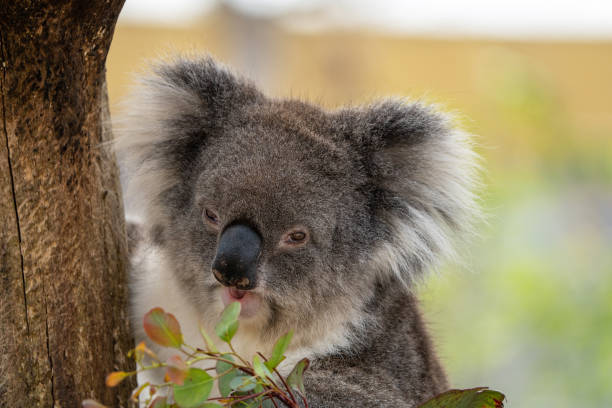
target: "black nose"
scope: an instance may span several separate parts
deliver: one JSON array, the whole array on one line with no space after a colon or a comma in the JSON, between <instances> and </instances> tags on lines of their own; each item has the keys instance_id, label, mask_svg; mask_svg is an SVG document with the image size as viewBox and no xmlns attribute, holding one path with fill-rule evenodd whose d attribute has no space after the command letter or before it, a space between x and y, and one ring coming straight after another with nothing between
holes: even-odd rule
<instances>
[{"instance_id":1,"label":"black nose","mask_svg":"<svg viewBox=\"0 0 612 408\"><path fill-rule=\"evenodd\" d=\"M226 286L233 286L242 290L246 290L255 288L257 284L257 280L256 267L261 248L261 238L259 234L248 225L240 224L234 224L223 230L218 244L217 253L212 265L212 270L215 277L220 283Z\"/></svg>"}]
</instances>

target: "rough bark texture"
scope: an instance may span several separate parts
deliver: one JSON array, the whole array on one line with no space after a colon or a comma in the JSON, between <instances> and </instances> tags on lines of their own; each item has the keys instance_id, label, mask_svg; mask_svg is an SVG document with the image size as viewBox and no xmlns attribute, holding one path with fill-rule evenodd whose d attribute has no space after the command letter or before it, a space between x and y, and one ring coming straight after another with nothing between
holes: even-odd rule
<instances>
[{"instance_id":1,"label":"rough bark texture","mask_svg":"<svg viewBox=\"0 0 612 408\"><path fill-rule=\"evenodd\" d=\"M105 388L104 377L108 372L129 367L124 354L132 345L127 317L126 252L125 230L115 157L102 144L110 139L104 65L114 28L123 0L0 0L0 328L0 407L78 407L83 399L93 397L111 406L126 406L130 383L114 389Z\"/></svg>"}]
</instances>

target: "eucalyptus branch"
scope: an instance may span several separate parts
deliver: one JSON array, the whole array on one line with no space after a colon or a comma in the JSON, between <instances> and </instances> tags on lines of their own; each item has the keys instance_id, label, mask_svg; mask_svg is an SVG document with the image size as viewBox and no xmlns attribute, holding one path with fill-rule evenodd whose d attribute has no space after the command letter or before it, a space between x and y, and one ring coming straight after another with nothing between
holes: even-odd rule
<instances>
[{"instance_id":1,"label":"eucalyptus branch","mask_svg":"<svg viewBox=\"0 0 612 408\"><path fill-rule=\"evenodd\" d=\"M231 342L238 328L240 303L232 303L224 311L215 329L217 336L230 347L230 353L221 353L204 331L200 329L207 346L203 349L189 345L184 342L180 327L174 316L157 307L146 314L144 320L144 330L148 337L159 346L177 350L189 357L185 361L180 354L173 355L164 362L141 341L128 355L138 363L139 369L127 372L119 371L108 374L106 384L110 387L114 387L126 378L150 370L165 368L167 381L160 384L143 384L132 392L131 401L149 404L154 401L168 408L182 408L202 405L208 401L213 406L231 407L243 402L252 401L260 406L268 400L277 408L281 403L290 408L299 408L298 395L305 408L309 408L303 384L303 374L309 365L308 359L299 360L286 378L276 369L285 358L284 354L292 337L292 331L277 339L269 358L258 352L251 363L236 351ZM504 395L498 392L480 387L466 390L452 390L439 395L424 403L419 408L459 407L470 408L503 408ZM193 366L200 361L216 361L215 367L198 368ZM85 400L82 407L100 408L105 406L92 400ZM209 397L216 382L221 397ZM141 363L145 354L154 361L148 365ZM148 399L140 394L149 387ZM212 369L217 373L209 374ZM161 396L159 390L165 390Z\"/></svg>"},{"instance_id":2,"label":"eucalyptus branch","mask_svg":"<svg viewBox=\"0 0 612 408\"><path fill-rule=\"evenodd\" d=\"M139 394L149 386L149 396L145 402L160 400L169 408L180 408L202 404L208 401L216 401L226 407L230 407L242 402L268 400L277 408L281 402L290 408L299 408L297 399L292 390L291 378L285 379L276 368L285 358L284 354L293 333L288 333L278 339L269 358L258 352L251 362L238 353L231 341L238 328L240 304L236 302L229 305L223 312L219 322L214 329L219 339L228 345L230 352L221 353L201 326L200 331L206 344L205 349L186 344L176 318L160 308L153 309L144 316L144 330L150 340L160 346L176 350L182 354L173 354L164 362L142 342L129 354L140 364L136 371L124 372L120 371L109 374L107 381L107 386L115 386L125 378L145 371L162 368L166 368L166 378L170 381L160 384L146 384L134 391L134 398L144 398ZM306 366L301 360L292 372L297 385L302 383L301 374ZM215 367L198 368L195 364L204 361L215 361ZM220 392L221 397L209 397L215 382ZM141 362L144 354L152 358L153 363L146 365ZM163 388L165 395L159 393Z\"/></svg>"},{"instance_id":3,"label":"eucalyptus branch","mask_svg":"<svg viewBox=\"0 0 612 408\"><path fill-rule=\"evenodd\" d=\"M283 377L278 371L275 367L273 371L277 374L281 381L282 381L283 385L291 397L291 399L295 402L297 402L297 400L294 395L292 391L290 386L287 383Z\"/></svg>"}]
</instances>

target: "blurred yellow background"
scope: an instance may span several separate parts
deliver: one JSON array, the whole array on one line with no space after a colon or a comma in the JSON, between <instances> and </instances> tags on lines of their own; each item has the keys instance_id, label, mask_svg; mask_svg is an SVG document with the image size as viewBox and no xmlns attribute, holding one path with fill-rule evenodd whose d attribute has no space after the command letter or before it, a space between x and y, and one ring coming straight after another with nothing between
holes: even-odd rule
<instances>
[{"instance_id":1,"label":"blurred yellow background","mask_svg":"<svg viewBox=\"0 0 612 408\"><path fill-rule=\"evenodd\" d=\"M489 223L480 227L480 236L469 245L463 266L449 265L423 283L419 291L434 340L455 387L490 386L507 394L509 407L612 407L612 41L517 41L417 38L359 29L296 31L274 18L250 17L227 7L219 7L187 27L176 27L119 23L107 62L109 94L113 113L132 80L132 74L144 69L146 60L185 50L211 53L254 80L270 95L304 98L327 107L361 103L390 95L435 102L458 114L463 127L478 136L478 151L483 157L483 203Z\"/></svg>"}]
</instances>

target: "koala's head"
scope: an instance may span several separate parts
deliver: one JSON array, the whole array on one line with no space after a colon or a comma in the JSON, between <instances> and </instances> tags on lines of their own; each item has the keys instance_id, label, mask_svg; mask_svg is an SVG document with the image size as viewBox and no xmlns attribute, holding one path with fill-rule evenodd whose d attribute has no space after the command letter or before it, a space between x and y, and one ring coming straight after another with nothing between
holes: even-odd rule
<instances>
[{"instance_id":1,"label":"koala's head","mask_svg":"<svg viewBox=\"0 0 612 408\"><path fill-rule=\"evenodd\" d=\"M207 57L159 65L141 84L128 107L118 146L127 175L126 199L129 211L138 213L154 243L161 249L185 295L203 312L217 304L241 300L244 318L260 316L270 325L303 325L325 310L349 311L361 307L378 282L394 282L407 286L438 258L449 254L451 233L464 228L474 208L473 187L474 158L464 134L451 128L447 118L425 105L392 100L368 106L327 112L302 102L272 99L263 95L250 83L234 75Z\"/></svg>"}]
</instances>

